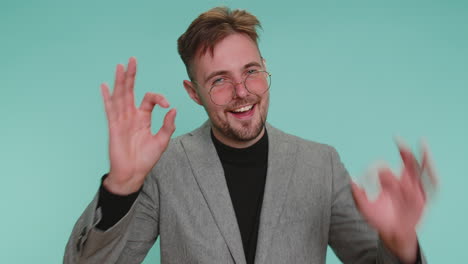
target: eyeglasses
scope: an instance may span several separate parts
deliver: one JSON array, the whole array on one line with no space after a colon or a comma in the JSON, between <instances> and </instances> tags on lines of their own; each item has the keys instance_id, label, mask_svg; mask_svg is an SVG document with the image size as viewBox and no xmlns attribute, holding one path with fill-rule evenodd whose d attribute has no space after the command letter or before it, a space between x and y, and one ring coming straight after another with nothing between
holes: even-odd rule
<instances>
[{"instance_id":1,"label":"eyeglasses","mask_svg":"<svg viewBox=\"0 0 468 264\"><path fill-rule=\"evenodd\" d=\"M213 103L220 106L224 106L228 104L235 96L235 86L238 84L243 84L247 91L252 94L259 96L263 94L269 90L271 83L271 74L266 71L255 71L248 73L243 82L236 83L231 80L227 78L220 78L216 79L209 92L210 97Z\"/></svg>"}]
</instances>

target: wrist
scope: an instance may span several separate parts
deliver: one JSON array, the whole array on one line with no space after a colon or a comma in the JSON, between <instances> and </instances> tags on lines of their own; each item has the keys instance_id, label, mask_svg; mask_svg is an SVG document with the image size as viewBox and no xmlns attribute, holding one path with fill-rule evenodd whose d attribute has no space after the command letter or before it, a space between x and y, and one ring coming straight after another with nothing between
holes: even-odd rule
<instances>
[{"instance_id":1,"label":"wrist","mask_svg":"<svg viewBox=\"0 0 468 264\"><path fill-rule=\"evenodd\" d=\"M381 236L381 238L386 247L405 264L407 263L409 264L416 263L418 251L418 244L417 235L415 231L410 232L405 232L399 235L387 236Z\"/></svg>"},{"instance_id":2,"label":"wrist","mask_svg":"<svg viewBox=\"0 0 468 264\"><path fill-rule=\"evenodd\" d=\"M114 175L111 171L102 183L105 189L111 193L114 194L122 196L126 196L136 192L140 189L143 184L143 182L139 182L135 181L135 177L117 177L115 173ZM116 179L123 178L130 179L125 181L124 181Z\"/></svg>"}]
</instances>

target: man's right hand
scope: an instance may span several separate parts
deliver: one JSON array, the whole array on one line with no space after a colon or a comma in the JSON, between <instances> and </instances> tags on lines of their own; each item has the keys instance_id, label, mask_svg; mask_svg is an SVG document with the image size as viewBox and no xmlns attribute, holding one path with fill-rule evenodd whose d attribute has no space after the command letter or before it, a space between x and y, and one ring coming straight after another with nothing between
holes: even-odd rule
<instances>
[{"instance_id":1,"label":"man's right hand","mask_svg":"<svg viewBox=\"0 0 468 264\"><path fill-rule=\"evenodd\" d=\"M146 93L140 107L136 108L134 100L134 85L136 73L136 58L130 57L128 64L127 69L121 64L117 65L114 88L111 95L108 87L105 83L101 85L101 90L108 122L109 132L109 147L110 169L109 174L103 183L106 189L114 194L123 195L127 195L138 191L142 186L146 176L158 161L165 150L175 129L175 123L176 109L171 109L165 116L163 124L159 131L153 135L151 131L151 114L156 104L164 108L168 108L169 104L163 95L152 93Z\"/></svg>"}]
</instances>

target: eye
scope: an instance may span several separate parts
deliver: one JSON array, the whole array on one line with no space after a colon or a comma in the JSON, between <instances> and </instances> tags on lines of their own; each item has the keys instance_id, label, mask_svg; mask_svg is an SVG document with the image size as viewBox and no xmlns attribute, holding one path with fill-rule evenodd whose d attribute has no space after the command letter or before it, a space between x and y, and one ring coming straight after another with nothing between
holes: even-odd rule
<instances>
[{"instance_id":1,"label":"eye","mask_svg":"<svg viewBox=\"0 0 468 264\"><path fill-rule=\"evenodd\" d=\"M249 69L247 72L247 74L252 74L258 72L258 70L256 69Z\"/></svg>"},{"instance_id":2,"label":"eye","mask_svg":"<svg viewBox=\"0 0 468 264\"><path fill-rule=\"evenodd\" d=\"M212 83L212 85L219 85L223 84L226 80L226 79L222 77L217 77L219 78L214 79Z\"/></svg>"}]
</instances>

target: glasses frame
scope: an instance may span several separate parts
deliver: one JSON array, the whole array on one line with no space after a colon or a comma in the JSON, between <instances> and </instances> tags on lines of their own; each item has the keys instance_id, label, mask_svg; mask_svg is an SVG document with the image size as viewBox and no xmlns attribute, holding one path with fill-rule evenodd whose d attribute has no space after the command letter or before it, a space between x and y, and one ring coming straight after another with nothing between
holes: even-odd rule
<instances>
[{"instance_id":1,"label":"glasses frame","mask_svg":"<svg viewBox=\"0 0 468 264\"><path fill-rule=\"evenodd\" d=\"M252 73L250 73L245 77L243 81L235 83L235 82L230 81L226 81L227 83L231 83L233 86L231 99L225 104L219 104L214 101L211 94L213 89L217 85L212 85L209 91L209 95L212 102L217 105L220 106L224 106L229 104L235 96L235 86L239 84L243 84L244 87L250 94L257 95L257 96L265 93L270 90L271 84L271 76L272 74L267 71L261 70L260 71L256 71ZM267 74L268 78L268 87L264 92L260 94L254 93L251 91L249 89L246 85L246 82L250 75L251 75L255 73L262 73L262 72Z\"/></svg>"}]
</instances>

